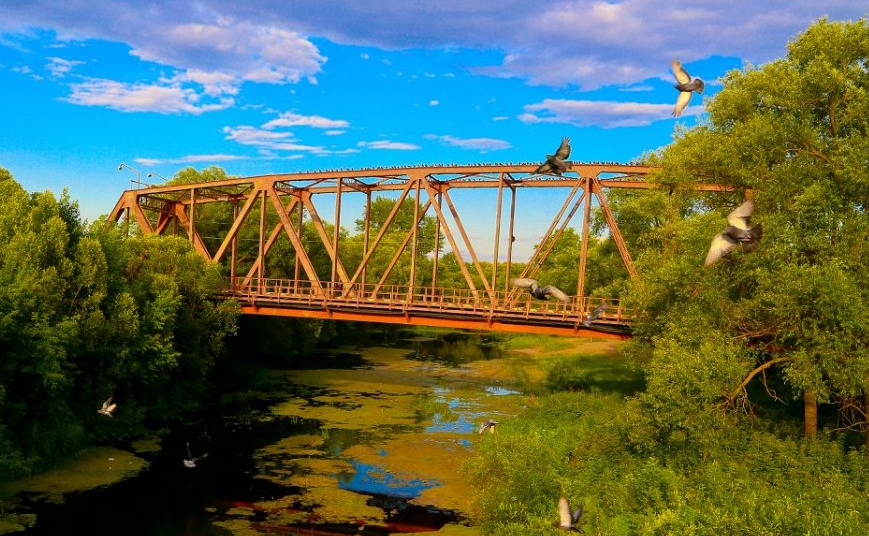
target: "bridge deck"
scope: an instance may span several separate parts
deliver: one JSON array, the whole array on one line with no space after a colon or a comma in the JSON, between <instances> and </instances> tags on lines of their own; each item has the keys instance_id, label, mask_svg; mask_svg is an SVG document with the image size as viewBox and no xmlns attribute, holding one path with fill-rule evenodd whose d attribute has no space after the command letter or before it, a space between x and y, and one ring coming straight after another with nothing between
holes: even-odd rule
<instances>
[{"instance_id":1,"label":"bridge deck","mask_svg":"<svg viewBox=\"0 0 869 536\"><path fill-rule=\"evenodd\" d=\"M354 285L345 289L341 284L325 283L315 286L309 281L278 279L244 280L239 277L223 295L239 299L243 313L308 318L347 320L503 331L620 339L629 338L633 315L616 300L610 300L606 311L588 326L582 324L587 315L603 302L602 298L574 298L568 303L533 299L529 293L493 292L453 289L391 285Z\"/></svg>"}]
</instances>

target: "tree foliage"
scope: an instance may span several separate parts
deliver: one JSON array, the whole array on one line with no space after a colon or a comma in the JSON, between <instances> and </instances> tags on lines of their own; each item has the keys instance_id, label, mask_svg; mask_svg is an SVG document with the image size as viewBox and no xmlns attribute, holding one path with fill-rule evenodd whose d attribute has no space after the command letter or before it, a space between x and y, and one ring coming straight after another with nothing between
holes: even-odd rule
<instances>
[{"instance_id":1,"label":"tree foliage","mask_svg":"<svg viewBox=\"0 0 869 536\"><path fill-rule=\"evenodd\" d=\"M640 216L638 265L641 276L629 293L645 318L636 330L643 340L636 352L650 360L650 392L676 390L665 395L649 394L649 411L659 410L654 400L680 401L696 410L698 401L684 391L688 384L712 386L716 376L707 371L728 371L728 379L701 402L708 408L729 396L728 382L734 387L753 369L775 359L785 394L798 398L805 391L815 393L819 402L844 401L869 390L869 265L867 259L869 228L869 130L869 28L864 20L850 23L821 20L790 42L787 56L762 66L733 71L724 78L724 89L708 102L709 120L696 128L678 131L676 141L649 159L664 168L656 179L674 191L664 203L660 192L645 196L648 201L614 199L615 210L627 215L633 206L644 205L650 209ZM708 269L701 266L712 236L726 226L725 215L750 194L757 206L752 223L763 223L764 237L759 249L748 256L736 251ZM734 186L736 192L699 195L686 188L694 182L713 182ZM703 359L704 368L688 373L696 359ZM672 411L669 427L676 425L681 411Z\"/></svg>"},{"instance_id":2,"label":"tree foliage","mask_svg":"<svg viewBox=\"0 0 869 536\"><path fill-rule=\"evenodd\" d=\"M89 441L126 437L141 431L147 420L163 420L198 405L208 386L205 376L221 353L225 336L235 331L235 306L208 300L221 282L217 266L208 266L182 238L122 237L118 229L103 229L101 221L87 229L80 220L77 205L65 194L58 200L49 192L29 194L5 170L0 169L0 418L0 478L25 474L40 468ZM120 406L110 428L94 411L111 395Z\"/></svg>"}]
</instances>

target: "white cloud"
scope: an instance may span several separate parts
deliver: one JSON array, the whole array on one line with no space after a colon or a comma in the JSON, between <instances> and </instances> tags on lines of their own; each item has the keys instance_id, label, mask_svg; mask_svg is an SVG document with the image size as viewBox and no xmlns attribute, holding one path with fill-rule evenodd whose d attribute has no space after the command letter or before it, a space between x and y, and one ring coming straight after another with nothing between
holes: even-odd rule
<instances>
[{"instance_id":1,"label":"white cloud","mask_svg":"<svg viewBox=\"0 0 869 536\"><path fill-rule=\"evenodd\" d=\"M435 99L431 100L430 99L429 104L428 102L429 106L437 106L441 103L437 100L433 100Z\"/></svg>"},{"instance_id":2,"label":"white cloud","mask_svg":"<svg viewBox=\"0 0 869 536\"><path fill-rule=\"evenodd\" d=\"M445 145L467 149L478 150L483 153L495 150L502 150L511 148L512 146L509 142L502 140L490 138L475 138L463 139L448 135L437 136L437 135L428 134L424 136L427 139L437 140Z\"/></svg>"},{"instance_id":3,"label":"white cloud","mask_svg":"<svg viewBox=\"0 0 869 536\"><path fill-rule=\"evenodd\" d=\"M61 78L68 74L76 65L80 65L84 62L78 61L74 61L56 57L48 58L49 62L45 67L54 78Z\"/></svg>"},{"instance_id":4,"label":"white cloud","mask_svg":"<svg viewBox=\"0 0 869 536\"><path fill-rule=\"evenodd\" d=\"M240 81L271 83L297 83L302 79L317 74L326 60L312 43L298 33L268 24L259 24L230 17L223 17L209 23L182 20L166 26L147 26L144 31L146 35L137 40L135 35L129 41L134 47L132 54L144 60L151 61L181 69L230 76Z\"/></svg>"},{"instance_id":5,"label":"white cloud","mask_svg":"<svg viewBox=\"0 0 869 536\"><path fill-rule=\"evenodd\" d=\"M525 112L518 117L520 121L527 123L567 123L578 127L595 126L610 128L648 125L655 121L670 119L674 104L656 104L632 102L546 99L539 103L524 106ZM684 116L698 115L703 112L703 105L697 105L686 108L683 112Z\"/></svg>"},{"instance_id":6,"label":"white cloud","mask_svg":"<svg viewBox=\"0 0 869 536\"><path fill-rule=\"evenodd\" d=\"M378 150L403 150L401 151L417 150L422 147L411 143L397 142L386 140L378 140L380 141L366 142L363 141L356 144L360 147Z\"/></svg>"},{"instance_id":7,"label":"white cloud","mask_svg":"<svg viewBox=\"0 0 869 536\"><path fill-rule=\"evenodd\" d=\"M226 134L225 139L237 142L243 145L248 145L263 149L282 151L298 151L318 153L325 152L322 147L313 146L296 143L291 133L287 132L277 132L249 126L242 126L238 127L224 127L223 132Z\"/></svg>"},{"instance_id":8,"label":"white cloud","mask_svg":"<svg viewBox=\"0 0 869 536\"><path fill-rule=\"evenodd\" d=\"M270 129L280 127L306 126L314 128L325 129L337 129L349 127L349 122L345 120L335 120L316 115L306 116L290 112L283 112L279 118L269 121L263 125L263 128Z\"/></svg>"},{"instance_id":9,"label":"white cloud","mask_svg":"<svg viewBox=\"0 0 869 536\"><path fill-rule=\"evenodd\" d=\"M0 29L26 32L33 28L52 28L62 39L91 37L130 44L138 57L183 71L198 71L232 76L237 82L293 83L319 75L327 59L307 36L329 39L333 43L391 50L426 49L468 49L502 51L503 59L493 59L490 67L472 72L493 76L525 78L532 83L558 86L570 84L586 89L609 85L634 84L666 73L669 60L675 58L688 64L716 54L759 64L784 54L788 40L825 14L832 20L855 20L867 15L865 3L852 0L732 0L728 2L701 0L676 7L662 0L543 0L536 2L509 0L470 3L465 0L441 0L424 4L402 0L379 0L374 10L371 3L340 0L293 0L291 8L277 1L239 2L232 0L180 3L168 0L150 0L144 9L138 0L75 0L58 9L56 0L6 1ZM367 59L368 49L359 56Z\"/></svg>"},{"instance_id":10,"label":"white cloud","mask_svg":"<svg viewBox=\"0 0 869 536\"><path fill-rule=\"evenodd\" d=\"M167 114L178 113L186 113L197 115L206 112L226 109L234 104L232 97L221 97L215 102L205 103L201 102L202 96L192 89L183 87L178 84L129 84L103 79L89 79L71 85L72 92L65 100L73 104L88 106L101 106L125 112L154 112Z\"/></svg>"},{"instance_id":11,"label":"white cloud","mask_svg":"<svg viewBox=\"0 0 869 536\"><path fill-rule=\"evenodd\" d=\"M164 164L177 164L207 162L224 162L251 159L245 156L222 154L204 154L202 155L190 155L174 158L139 158L133 159L136 163L147 166L152 166Z\"/></svg>"}]
</instances>

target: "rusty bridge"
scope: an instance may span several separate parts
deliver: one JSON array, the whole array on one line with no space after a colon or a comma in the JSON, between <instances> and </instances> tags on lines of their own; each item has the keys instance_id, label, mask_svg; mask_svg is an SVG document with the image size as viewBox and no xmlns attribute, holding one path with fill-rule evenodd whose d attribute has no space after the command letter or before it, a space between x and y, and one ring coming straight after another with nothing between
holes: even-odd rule
<instances>
[{"instance_id":1,"label":"rusty bridge","mask_svg":"<svg viewBox=\"0 0 869 536\"><path fill-rule=\"evenodd\" d=\"M638 276L604 191L612 188L642 189L659 187L643 179L654 169L644 165L609 163L574 163L565 175L535 174L536 164L426 166L286 173L125 190L109 216L109 222L136 228L144 234L179 234L187 237L200 255L224 267L228 282L223 295L238 299L243 313L308 318L362 321L622 339L629 337L633 313L611 297L585 295L591 208L595 200L629 276ZM576 289L567 303L535 299L524 289L510 287L511 277L535 277L574 217L579 219L579 254L569 267L576 273ZM514 258L514 244L528 226L517 227L517 198L533 189L545 189L547 202L536 201L526 210L544 232L524 239L535 244L521 259ZM342 227L349 215L360 215L354 222L361 235L350 238ZM607 308L588 326L582 321L606 299ZM698 183L696 190L729 191L729 186ZM448 260L455 275L446 286L442 282ZM492 236L480 240L478 227L491 228ZM375 221L371 210L379 205L381 216Z\"/></svg>"}]
</instances>

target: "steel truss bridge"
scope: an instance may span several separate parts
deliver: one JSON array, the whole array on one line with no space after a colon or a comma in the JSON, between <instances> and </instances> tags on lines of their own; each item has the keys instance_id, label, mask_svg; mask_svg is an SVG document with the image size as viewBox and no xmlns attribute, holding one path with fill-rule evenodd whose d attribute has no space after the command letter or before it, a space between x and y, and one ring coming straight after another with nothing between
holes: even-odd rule
<instances>
[{"instance_id":1,"label":"steel truss bridge","mask_svg":"<svg viewBox=\"0 0 869 536\"><path fill-rule=\"evenodd\" d=\"M604 191L611 189L643 189L660 187L643 179L655 169L644 165L609 163L574 163L565 175L534 174L537 164L423 166L275 174L169 186L154 186L124 191L109 217L109 224L135 225L144 234L185 234L197 252L211 262L224 264L229 272L224 296L238 299L243 313L308 318L364 321L620 339L629 337L633 313L611 298L605 312L587 327L582 321L607 297L585 295L589 231L592 199L596 199L629 276L638 275ZM568 303L533 299L527 291L509 287L511 277L535 277L557 241L581 208L580 251L575 263L577 290ZM512 256L516 234L517 195L529 189L551 189L554 196L566 191L563 201L545 208L550 221L547 232L534 238L536 245L530 258L517 260ZM364 196L363 216L355 223L363 232L361 257L350 267L341 231L342 209L353 196ZM430 256L431 272L422 283L420 255L421 224L425 216L434 216L435 243L444 245ZM494 212L491 249L480 248L464 222L478 217L482 207ZM437 282L443 270L439 265L445 252L453 253L463 280L446 289ZM393 204L385 220L372 227L371 212L373 194L387 196ZM453 195L467 189L481 190L470 209L459 210ZM406 200L414 200L412 225L399 227L397 215ZM330 265L330 274L319 274L312 258L314 251L326 252ZM282 261L292 260L292 273L273 274L270 267ZM693 189L705 191L732 191L732 187L714 184L695 184ZM389 279L398 264L410 275L400 285ZM240 253L239 240L256 240L255 255ZM385 256L391 259L385 270L374 271L371 259ZM399 228L404 234L399 246L383 237ZM327 202L332 221L325 224L317 207ZM487 273L480 258L497 259ZM518 274L512 264L520 261L524 263ZM224 215L218 223L215 214Z\"/></svg>"}]
</instances>

